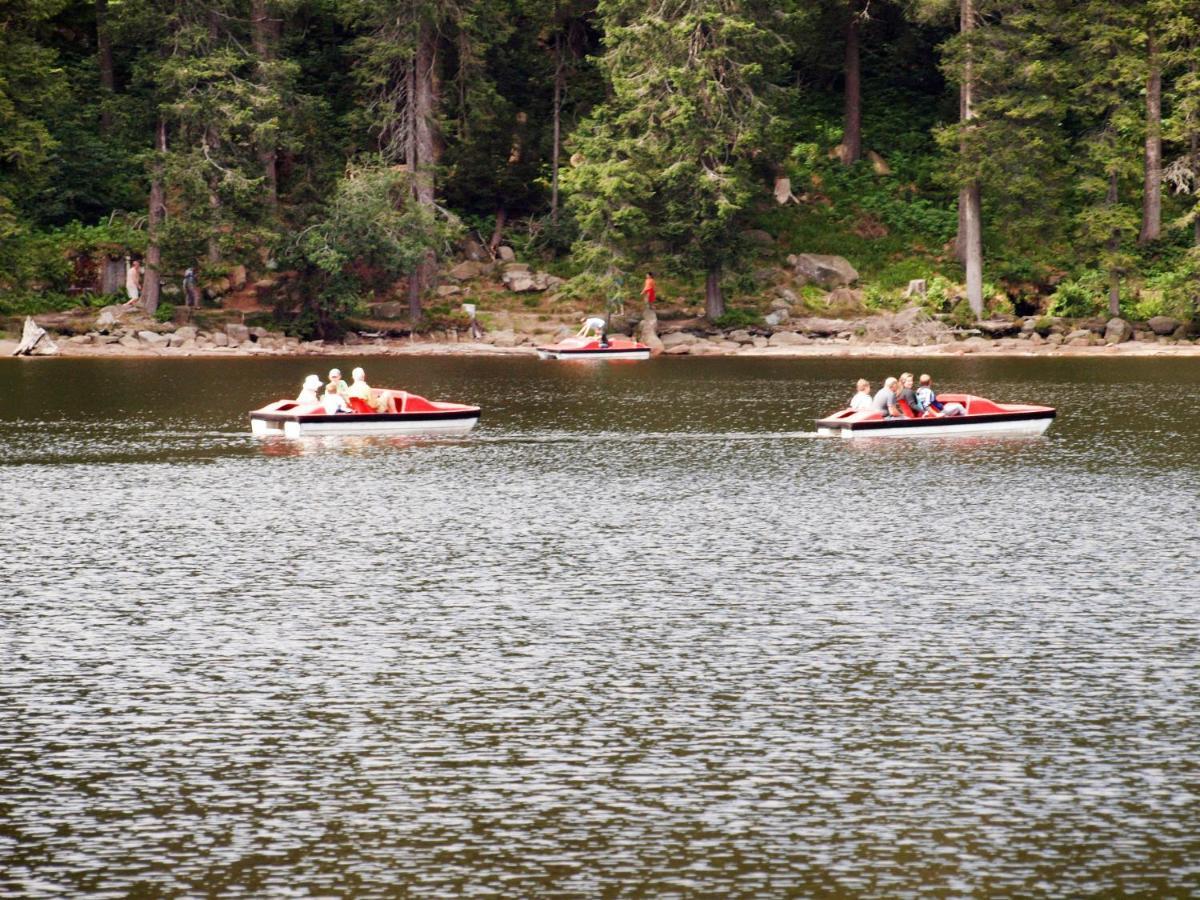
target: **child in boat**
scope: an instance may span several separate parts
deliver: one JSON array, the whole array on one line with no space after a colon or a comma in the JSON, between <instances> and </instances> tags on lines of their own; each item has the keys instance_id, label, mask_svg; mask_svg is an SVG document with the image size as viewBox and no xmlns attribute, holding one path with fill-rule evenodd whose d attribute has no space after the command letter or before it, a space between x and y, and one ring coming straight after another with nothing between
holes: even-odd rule
<instances>
[{"instance_id":1,"label":"child in boat","mask_svg":"<svg viewBox=\"0 0 1200 900\"><path fill-rule=\"evenodd\" d=\"M331 415L341 413L347 413L352 412L346 404L339 389L339 385L344 386L340 381L336 382L332 380L326 386L322 398L322 402L326 414Z\"/></svg>"},{"instance_id":2,"label":"child in boat","mask_svg":"<svg viewBox=\"0 0 1200 900\"><path fill-rule=\"evenodd\" d=\"M316 374L309 374L302 385L302 389L295 402L299 404L315 404L321 402L318 396L318 392L323 385Z\"/></svg>"},{"instance_id":3,"label":"child in boat","mask_svg":"<svg viewBox=\"0 0 1200 900\"><path fill-rule=\"evenodd\" d=\"M860 378L857 382L856 387L856 392L850 402L850 408L859 411L869 411L872 407L872 396L870 392L870 383L865 379Z\"/></svg>"},{"instance_id":4,"label":"child in boat","mask_svg":"<svg viewBox=\"0 0 1200 900\"><path fill-rule=\"evenodd\" d=\"M931 377L927 374L922 374L919 380L920 386L916 392L917 400L926 411L926 415L939 417L964 415L966 410L958 403L943 404L938 398L932 387Z\"/></svg>"}]
</instances>

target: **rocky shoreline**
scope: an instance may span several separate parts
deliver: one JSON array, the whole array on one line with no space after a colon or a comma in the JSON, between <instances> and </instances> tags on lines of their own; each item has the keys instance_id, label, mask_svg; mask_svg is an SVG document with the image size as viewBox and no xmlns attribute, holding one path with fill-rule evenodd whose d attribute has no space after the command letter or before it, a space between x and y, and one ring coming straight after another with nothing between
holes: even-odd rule
<instances>
[{"instance_id":1,"label":"rocky shoreline","mask_svg":"<svg viewBox=\"0 0 1200 900\"><path fill-rule=\"evenodd\" d=\"M1200 341L1186 324L1163 318L1135 324L1120 319L1073 321L1043 317L1010 317L993 319L958 328L913 306L906 310L847 319L790 316L782 309L775 323L728 329L718 328L702 319L660 320L651 311L637 318L613 317L614 330L634 336L651 346L655 355L670 357L733 356L764 357L902 357L980 355L1025 356L1086 355L1200 355ZM443 355L534 356L538 345L552 343L574 332L570 324L505 313L498 326L476 342L452 329L417 335L350 331L341 342L305 341L265 328L230 322L208 327L160 322L122 307L108 307L97 314L69 314L26 321L25 344L33 340L31 356L96 357L101 358L406 355ZM0 340L0 355L13 355L19 342Z\"/></svg>"}]
</instances>

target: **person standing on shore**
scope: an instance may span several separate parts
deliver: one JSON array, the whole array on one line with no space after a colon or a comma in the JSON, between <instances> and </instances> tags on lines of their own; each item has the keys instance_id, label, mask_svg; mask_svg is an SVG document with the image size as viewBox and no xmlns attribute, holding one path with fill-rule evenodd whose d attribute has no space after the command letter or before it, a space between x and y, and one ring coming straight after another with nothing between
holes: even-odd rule
<instances>
[{"instance_id":1,"label":"person standing on shore","mask_svg":"<svg viewBox=\"0 0 1200 900\"><path fill-rule=\"evenodd\" d=\"M190 308L198 308L199 304L199 296L197 282L194 269L190 267L185 270L183 277L183 289L185 300L185 305Z\"/></svg>"},{"instance_id":2,"label":"person standing on shore","mask_svg":"<svg viewBox=\"0 0 1200 900\"><path fill-rule=\"evenodd\" d=\"M648 306L653 308L656 300L656 284L653 276L653 272L648 270L646 274L646 279L641 293L645 298Z\"/></svg>"},{"instance_id":3,"label":"person standing on shore","mask_svg":"<svg viewBox=\"0 0 1200 900\"><path fill-rule=\"evenodd\" d=\"M127 269L126 282L126 288L128 299L125 304L127 306L133 306L137 304L140 299L141 277L141 264L139 260L133 260L129 265Z\"/></svg>"}]
</instances>

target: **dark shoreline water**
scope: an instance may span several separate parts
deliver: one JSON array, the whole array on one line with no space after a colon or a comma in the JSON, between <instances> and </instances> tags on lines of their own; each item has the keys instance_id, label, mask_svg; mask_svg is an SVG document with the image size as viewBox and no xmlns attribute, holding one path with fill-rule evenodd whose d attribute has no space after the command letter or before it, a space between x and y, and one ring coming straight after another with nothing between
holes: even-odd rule
<instances>
[{"instance_id":1,"label":"dark shoreline water","mask_svg":"<svg viewBox=\"0 0 1200 900\"><path fill-rule=\"evenodd\" d=\"M484 406L480 428L462 441L253 441L245 411L296 389L305 374L355 360L0 360L0 574L0 896L153 893L571 894L716 893L977 894L1192 893L1200 882L1200 592L1196 588L1200 366L1189 360L673 360L609 367L481 359L366 359L371 381ZM812 419L843 403L859 374L876 382L901 368L932 371L943 388L1058 406L1061 416L1044 438L853 442L811 438Z\"/></svg>"}]
</instances>

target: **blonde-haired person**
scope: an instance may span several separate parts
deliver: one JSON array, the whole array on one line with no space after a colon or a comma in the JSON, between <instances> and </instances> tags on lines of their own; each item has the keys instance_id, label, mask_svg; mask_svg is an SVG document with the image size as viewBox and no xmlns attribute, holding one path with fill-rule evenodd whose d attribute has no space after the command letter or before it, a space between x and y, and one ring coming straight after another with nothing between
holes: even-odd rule
<instances>
[{"instance_id":1,"label":"blonde-haired person","mask_svg":"<svg viewBox=\"0 0 1200 900\"><path fill-rule=\"evenodd\" d=\"M898 384L897 378L888 376L885 380L883 387L876 394L873 400L873 409L881 413L884 418L898 418L903 417L897 405L896 389Z\"/></svg>"},{"instance_id":2,"label":"blonde-haired person","mask_svg":"<svg viewBox=\"0 0 1200 900\"><path fill-rule=\"evenodd\" d=\"M322 383L316 374L310 374L306 378L302 386L301 392L297 397L295 402L299 404L315 404L321 402L317 392L322 388Z\"/></svg>"},{"instance_id":3,"label":"blonde-haired person","mask_svg":"<svg viewBox=\"0 0 1200 900\"><path fill-rule=\"evenodd\" d=\"M365 371L360 367L356 367L352 372L352 382L347 395L350 400L358 399L376 412L381 413L396 413L394 398L390 392L385 390L377 391L373 390L365 380Z\"/></svg>"},{"instance_id":4,"label":"blonde-haired person","mask_svg":"<svg viewBox=\"0 0 1200 900\"><path fill-rule=\"evenodd\" d=\"M896 403L904 416L909 417L921 417L924 410L920 405L914 389L914 377L912 373L905 372L899 376Z\"/></svg>"},{"instance_id":5,"label":"blonde-haired person","mask_svg":"<svg viewBox=\"0 0 1200 900\"><path fill-rule=\"evenodd\" d=\"M965 410L962 405L954 402L945 404L938 400L936 394L933 389L931 376L927 374L922 374L919 379L919 387L916 393L919 401L925 409L927 415L931 415L936 417L965 415Z\"/></svg>"},{"instance_id":6,"label":"blonde-haired person","mask_svg":"<svg viewBox=\"0 0 1200 900\"><path fill-rule=\"evenodd\" d=\"M870 390L870 384L866 379L860 378L856 384L856 392L849 404L851 409L858 411L869 411L872 407L873 400Z\"/></svg>"}]
</instances>

